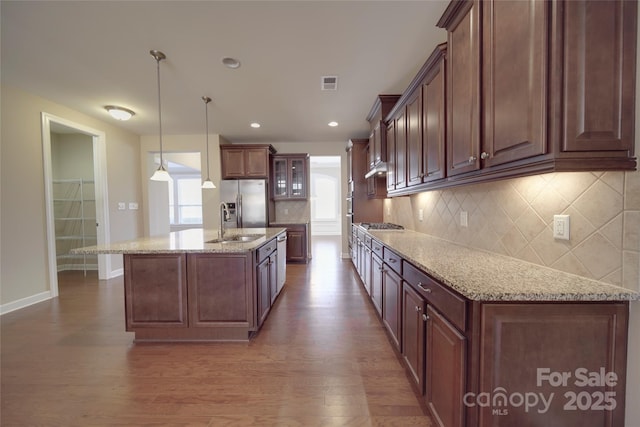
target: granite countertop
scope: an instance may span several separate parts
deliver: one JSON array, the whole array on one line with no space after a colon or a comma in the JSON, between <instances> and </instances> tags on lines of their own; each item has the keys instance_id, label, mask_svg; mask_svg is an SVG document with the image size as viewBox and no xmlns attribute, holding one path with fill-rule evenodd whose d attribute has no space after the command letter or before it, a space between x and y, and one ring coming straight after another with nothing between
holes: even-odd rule
<instances>
[{"instance_id":1,"label":"granite countertop","mask_svg":"<svg viewBox=\"0 0 640 427\"><path fill-rule=\"evenodd\" d=\"M625 288L571 274L501 255L465 247L445 240L409 230L397 231L366 230L364 231L437 280L471 300L484 301L619 301L640 299L640 294Z\"/></svg>"},{"instance_id":2,"label":"granite countertop","mask_svg":"<svg viewBox=\"0 0 640 427\"><path fill-rule=\"evenodd\" d=\"M225 237L236 235L263 235L255 240L246 242L206 243L209 241L218 238L218 229L189 229L170 233L166 236L140 238L131 240L74 249L70 252L78 254L151 254L174 253L235 253L252 251L275 237L287 229L281 227L272 227L268 228L257 228L225 229Z\"/></svg>"}]
</instances>

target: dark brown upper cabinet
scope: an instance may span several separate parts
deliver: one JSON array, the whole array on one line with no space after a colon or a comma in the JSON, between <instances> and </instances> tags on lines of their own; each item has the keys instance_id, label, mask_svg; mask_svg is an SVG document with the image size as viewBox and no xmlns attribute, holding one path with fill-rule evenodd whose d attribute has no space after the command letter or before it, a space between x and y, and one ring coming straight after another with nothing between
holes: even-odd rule
<instances>
[{"instance_id":1,"label":"dark brown upper cabinet","mask_svg":"<svg viewBox=\"0 0 640 427\"><path fill-rule=\"evenodd\" d=\"M388 155L387 190L391 196L416 192L416 186L441 179L446 176L445 155L446 116L445 109L446 92L445 81L446 43L437 46L387 117L388 127L394 126L393 135L387 134Z\"/></svg>"},{"instance_id":2,"label":"dark brown upper cabinet","mask_svg":"<svg viewBox=\"0 0 640 427\"><path fill-rule=\"evenodd\" d=\"M274 200L304 200L308 199L309 174L308 168L309 158L309 154L283 154L273 156L273 163L272 172L273 176L272 183L272 196Z\"/></svg>"},{"instance_id":3,"label":"dark brown upper cabinet","mask_svg":"<svg viewBox=\"0 0 640 427\"><path fill-rule=\"evenodd\" d=\"M540 1L453 0L437 24L448 31L447 76L447 185L554 171L603 170L634 170L636 166L633 150L635 88L636 2L620 0L606 1Z\"/></svg>"},{"instance_id":4,"label":"dark brown upper cabinet","mask_svg":"<svg viewBox=\"0 0 640 427\"><path fill-rule=\"evenodd\" d=\"M386 128L386 123L384 119L400 97L400 95L378 95L366 119L370 123L369 150L369 171L379 165L383 164L387 161Z\"/></svg>"},{"instance_id":5,"label":"dark brown upper cabinet","mask_svg":"<svg viewBox=\"0 0 640 427\"><path fill-rule=\"evenodd\" d=\"M241 179L245 178L254 179L261 178L268 179L269 175L269 168L271 157L276 152L272 145L266 144L225 144L220 146L221 160L221 173L222 179Z\"/></svg>"}]
</instances>

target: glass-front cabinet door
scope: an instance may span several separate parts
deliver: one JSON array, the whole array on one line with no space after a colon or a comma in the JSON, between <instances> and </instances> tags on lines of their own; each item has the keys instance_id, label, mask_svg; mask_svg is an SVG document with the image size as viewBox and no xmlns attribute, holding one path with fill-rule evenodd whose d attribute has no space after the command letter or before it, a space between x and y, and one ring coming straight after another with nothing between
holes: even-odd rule
<instances>
[{"instance_id":1,"label":"glass-front cabinet door","mask_svg":"<svg viewBox=\"0 0 640 427\"><path fill-rule=\"evenodd\" d=\"M307 200L308 173L307 167L309 155L308 154L285 154L273 156L273 199L292 199Z\"/></svg>"},{"instance_id":2,"label":"glass-front cabinet door","mask_svg":"<svg viewBox=\"0 0 640 427\"><path fill-rule=\"evenodd\" d=\"M273 185L273 192L274 198L287 198L288 169L287 164L288 163L286 158L274 158L273 165L274 174Z\"/></svg>"}]
</instances>

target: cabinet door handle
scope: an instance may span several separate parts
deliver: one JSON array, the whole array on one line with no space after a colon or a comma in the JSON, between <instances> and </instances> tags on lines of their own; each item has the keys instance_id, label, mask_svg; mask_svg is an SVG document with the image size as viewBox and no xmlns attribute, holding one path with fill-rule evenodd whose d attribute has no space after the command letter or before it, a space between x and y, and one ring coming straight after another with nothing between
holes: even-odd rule
<instances>
[{"instance_id":1,"label":"cabinet door handle","mask_svg":"<svg viewBox=\"0 0 640 427\"><path fill-rule=\"evenodd\" d=\"M477 159L477 157L475 156L470 156L468 160L468 163L472 163L476 161Z\"/></svg>"},{"instance_id":2,"label":"cabinet door handle","mask_svg":"<svg viewBox=\"0 0 640 427\"><path fill-rule=\"evenodd\" d=\"M423 321L425 321L429 320L429 316L426 314L422 314Z\"/></svg>"},{"instance_id":3,"label":"cabinet door handle","mask_svg":"<svg viewBox=\"0 0 640 427\"><path fill-rule=\"evenodd\" d=\"M422 308L419 306L415 306L415 311L418 312L422 311Z\"/></svg>"},{"instance_id":4,"label":"cabinet door handle","mask_svg":"<svg viewBox=\"0 0 640 427\"><path fill-rule=\"evenodd\" d=\"M429 288L425 288L425 285L421 282L419 282L417 286L421 289L427 293L431 293L433 291Z\"/></svg>"},{"instance_id":5,"label":"cabinet door handle","mask_svg":"<svg viewBox=\"0 0 640 427\"><path fill-rule=\"evenodd\" d=\"M385 271L383 267L379 267L378 269L380 272L384 272Z\"/></svg>"},{"instance_id":6,"label":"cabinet door handle","mask_svg":"<svg viewBox=\"0 0 640 427\"><path fill-rule=\"evenodd\" d=\"M481 159L483 159L484 160L489 158L490 157L489 153L485 152L482 152L481 155Z\"/></svg>"}]
</instances>

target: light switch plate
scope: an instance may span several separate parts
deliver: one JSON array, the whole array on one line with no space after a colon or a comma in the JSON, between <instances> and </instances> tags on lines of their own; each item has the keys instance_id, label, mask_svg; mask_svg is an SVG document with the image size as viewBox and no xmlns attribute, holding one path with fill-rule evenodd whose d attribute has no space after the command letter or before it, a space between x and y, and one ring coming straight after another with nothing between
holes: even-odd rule
<instances>
[{"instance_id":1,"label":"light switch plate","mask_svg":"<svg viewBox=\"0 0 640 427\"><path fill-rule=\"evenodd\" d=\"M570 215L554 215L553 226L553 238L561 240L570 240Z\"/></svg>"},{"instance_id":2,"label":"light switch plate","mask_svg":"<svg viewBox=\"0 0 640 427\"><path fill-rule=\"evenodd\" d=\"M129 202L129 210L138 210L138 203L134 202Z\"/></svg>"},{"instance_id":3,"label":"light switch plate","mask_svg":"<svg viewBox=\"0 0 640 427\"><path fill-rule=\"evenodd\" d=\"M118 210L124 210L126 209L126 205L125 202L118 202Z\"/></svg>"},{"instance_id":4,"label":"light switch plate","mask_svg":"<svg viewBox=\"0 0 640 427\"><path fill-rule=\"evenodd\" d=\"M423 221L424 217L424 214L423 209L419 209L418 213L418 217L419 221Z\"/></svg>"}]
</instances>

